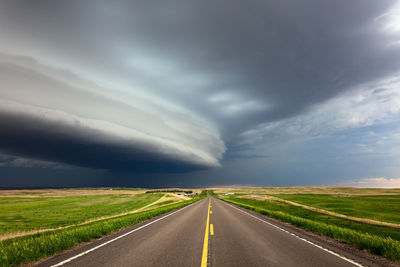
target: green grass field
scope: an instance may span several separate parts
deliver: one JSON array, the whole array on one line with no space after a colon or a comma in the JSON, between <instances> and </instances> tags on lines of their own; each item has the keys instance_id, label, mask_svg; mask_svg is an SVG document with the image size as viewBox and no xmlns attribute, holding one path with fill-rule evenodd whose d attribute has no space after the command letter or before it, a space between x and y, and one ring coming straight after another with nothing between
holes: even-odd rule
<instances>
[{"instance_id":1,"label":"green grass field","mask_svg":"<svg viewBox=\"0 0 400 267\"><path fill-rule=\"evenodd\" d=\"M350 196L315 195L292 194L294 195L284 194L286 195L274 195L280 198L309 206L350 216L375 220L380 221L400 224L400 195Z\"/></svg>"},{"instance_id":2,"label":"green grass field","mask_svg":"<svg viewBox=\"0 0 400 267\"><path fill-rule=\"evenodd\" d=\"M157 203L148 210L120 216L113 218L99 220L82 225L76 225L64 229L42 232L34 234L7 239L0 242L0 266L15 266L32 262L42 258L73 247L83 242L87 242L91 240L154 217L190 204L206 196L206 192L202 191L200 195L186 200L176 201L168 200ZM89 217L83 214L88 210L92 217L101 216L109 214L107 210L115 205L119 212L134 209L145 206L160 198L164 194L139 194L130 196L112 197L108 196L86 197L67 196L51 199L44 199L41 206L39 198L27 203L35 203L34 207L37 213L47 214L49 215L54 211L59 210L63 207L68 208L72 215L62 214L58 216L62 217L58 221L56 216L50 216L53 220L47 224L53 226L71 222L75 223L84 220ZM31 214L24 206L25 200L21 201L19 206L15 202L9 200L8 204L13 203L18 207L24 207L23 211L14 211L26 215L21 217L21 221L26 222L32 218ZM11 213L11 206L4 209ZM104 210L98 206L105 205ZM58 206L58 208L53 207L52 204ZM13 227L4 223L9 228Z\"/></svg>"},{"instance_id":3,"label":"green grass field","mask_svg":"<svg viewBox=\"0 0 400 267\"><path fill-rule=\"evenodd\" d=\"M373 225L335 217L314 211L309 210L278 201L270 200L262 200L243 198L244 195L237 194L228 196L216 195L224 200L238 205L292 224L304 229L323 235L331 237L343 242L355 245L361 249L365 249L371 252L379 255L383 255L393 260L400 260L400 230L395 228ZM369 203L370 200L358 203L358 208L367 214L362 204ZM386 212L389 218L391 211L386 206ZM388 203L384 202L380 205L391 205L388 200ZM293 195L284 195L289 198ZM349 202L351 198L347 198ZM357 214L355 211L353 215Z\"/></svg>"},{"instance_id":4,"label":"green grass field","mask_svg":"<svg viewBox=\"0 0 400 267\"><path fill-rule=\"evenodd\" d=\"M8 233L41 229L55 228L65 226L81 223L91 219L118 214L138 209L151 203L161 198L165 194L135 194L133 195L106 195L84 196L58 197L0 197L0 235Z\"/></svg>"}]
</instances>

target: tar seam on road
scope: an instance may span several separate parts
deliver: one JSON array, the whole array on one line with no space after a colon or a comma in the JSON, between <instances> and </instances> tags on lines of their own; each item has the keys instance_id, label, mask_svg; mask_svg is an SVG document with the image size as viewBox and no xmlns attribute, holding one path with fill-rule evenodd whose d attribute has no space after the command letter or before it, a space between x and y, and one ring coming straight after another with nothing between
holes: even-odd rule
<instances>
[{"instance_id":1,"label":"tar seam on road","mask_svg":"<svg viewBox=\"0 0 400 267\"><path fill-rule=\"evenodd\" d=\"M232 205L228 204L223 201L226 205L230 206L235 209L239 210L239 211L248 215L256 219L274 227L297 238L318 248L327 252L344 260L356 266L362 267L364 266L350 259L340 255L332 251L314 243L297 235L286 230L282 228L271 223L261 219L255 216L236 207Z\"/></svg>"},{"instance_id":2,"label":"tar seam on road","mask_svg":"<svg viewBox=\"0 0 400 267\"><path fill-rule=\"evenodd\" d=\"M198 201L196 202L191 204L173 212L155 220L139 227L126 233L108 241L88 250L85 251L79 254L69 258L57 264L50 266L52 267L61 266L73 260L89 253L95 250L115 241L130 234L135 232L148 226L154 223L164 219L170 216L187 208L195 204L199 203Z\"/></svg>"},{"instance_id":3,"label":"tar seam on road","mask_svg":"<svg viewBox=\"0 0 400 267\"><path fill-rule=\"evenodd\" d=\"M211 203L211 199L210 197L209 202L207 214L207 217L205 234L203 248L202 259L201 263L201 267L205 267L207 266L208 254L208 239L209 225L210 209Z\"/></svg>"}]
</instances>

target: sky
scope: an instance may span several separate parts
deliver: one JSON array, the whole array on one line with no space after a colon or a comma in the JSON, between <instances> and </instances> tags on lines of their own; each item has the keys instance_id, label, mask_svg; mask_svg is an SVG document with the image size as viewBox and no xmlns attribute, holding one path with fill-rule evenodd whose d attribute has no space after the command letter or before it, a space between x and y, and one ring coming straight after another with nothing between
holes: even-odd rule
<instances>
[{"instance_id":1,"label":"sky","mask_svg":"<svg viewBox=\"0 0 400 267\"><path fill-rule=\"evenodd\" d=\"M80 186L183 187L225 185L269 186L336 185L368 187L400 187L400 0L301 0L159 1L149 0L121 1L58 1L0 0L0 187L69 187Z\"/></svg>"}]
</instances>

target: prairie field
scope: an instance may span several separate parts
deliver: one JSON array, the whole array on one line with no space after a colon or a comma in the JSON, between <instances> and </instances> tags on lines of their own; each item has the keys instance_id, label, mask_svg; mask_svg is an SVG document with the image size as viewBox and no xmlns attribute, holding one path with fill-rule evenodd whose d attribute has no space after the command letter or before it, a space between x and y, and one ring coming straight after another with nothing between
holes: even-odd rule
<instances>
[{"instance_id":1,"label":"prairie field","mask_svg":"<svg viewBox=\"0 0 400 267\"><path fill-rule=\"evenodd\" d=\"M194 190L195 194L191 198L180 193L166 192L146 193L146 190L131 190L123 189L119 190L91 189L52 189L50 190L6 190L0 191L0 266L14 266L24 263L28 263L55 253L75 246L82 242L86 242L117 230L189 204L206 196L205 191Z\"/></svg>"},{"instance_id":2,"label":"prairie field","mask_svg":"<svg viewBox=\"0 0 400 267\"><path fill-rule=\"evenodd\" d=\"M275 218L313 232L331 237L345 243L351 244L376 254L383 255L394 260L400 260L400 189L345 188L335 187L292 187L290 188L216 188L213 192L218 198Z\"/></svg>"},{"instance_id":3,"label":"prairie field","mask_svg":"<svg viewBox=\"0 0 400 267\"><path fill-rule=\"evenodd\" d=\"M137 194L133 195L103 195L60 197L0 197L0 236L7 234L11 234L14 232L29 231L39 229L47 229L67 226L81 223L86 221L104 216L109 216L135 210L147 205L161 198L164 194Z\"/></svg>"},{"instance_id":4,"label":"prairie field","mask_svg":"<svg viewBox=\"0 0 400 267\"><path fill-rule=\"evenodd\" d=\"M400 224L400 194L396 195L375 195L353 196L317 195L304 195L300 194L290 195L286 194L284 195L275 195L276 197L324 210L330 211L349 216L374 220L376 221Z\"/></svg>"}]
</instances>

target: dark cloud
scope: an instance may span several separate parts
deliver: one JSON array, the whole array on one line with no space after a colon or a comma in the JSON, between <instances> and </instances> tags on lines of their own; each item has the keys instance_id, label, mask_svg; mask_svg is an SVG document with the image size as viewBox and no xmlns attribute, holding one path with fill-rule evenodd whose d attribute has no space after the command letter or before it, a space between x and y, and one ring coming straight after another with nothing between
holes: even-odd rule
<instances>
[{"instance_id":1,"label":"dark cloud","mask_svg":"<svg viewBox=\"0 0 400 267\"><path fill-rule=\"evenodd\" d=\"M65 163L77 166L98 169L108 169L122 171L129 171L141 173L150 172L154 173L185 172L208 168L206 166L179 159L169 155L162 155L155 147L153 151L146 146L139 143L133 146L123 143L119 140L111 140L105 141L104 133L95 130L87 129L78 126L75 128L59 123L54 123L14 114L10 114L0 113L0 151L6 154Z\"/></svg>"},{"instance_id":2,"label":"dark cloud","mask_svg":"<svg viewBox=\"0 0 400 267\"><path fill-rule=\"evenodd\" d=\"M212 129L207 129L207 123L186 114L161 107L139 98L132 99L123 95L111 95L102 88L64 71L52 69L27 58L0 55L0 78L4 80L4 89L0 90L0 115L2 119L2 138L0 149L9 154L36 159L60 162L82 167L107 169L136 172L184 172L218 166L218 156L226 149Z\"/></svg>"},{"instance_id":3,"label":"dark cloud","mask_svg":"<svg viewBox=\"0 0 400 267\"><path fill-rule=\"evenodd\" d=\"M384 83L371 94L365 93L371 83L395 77L400 72L400 30L388 29L390 13L398 2L393 0L370 0L338 1L321 0L241 1L80 1L4 1L0 6L0 53L29 56L23 59L6 59L7 64L0 64L0 71L11 87L0 86L0 99L67 113L82 119L100 120L139 131L155 138L151 144L132 143L126 148L126 140L116 134L109 138L91 139L99 134L86 122L79 126L48 121L43 118L1 113L3 126L1 130L0 150L15 155L70 164L84 167L141 172L183 172L216 166L227 146L226 160L274 160L273 152L279 152L279 146L294 141L295 131L309 137L372 124L396 113L396 88L393 82ZM172 150L163 151L154 140L159 138L165 143L174 142ZM180 152L181 148L188 156L186 161ZM271 140L279 140L279 145L270 144ZM34 58L37 62L28 62L26 58ZM385 108L378 103L388 103ZM285 147L287 155L292 153Z\"/></svg>"}]
</instances>

